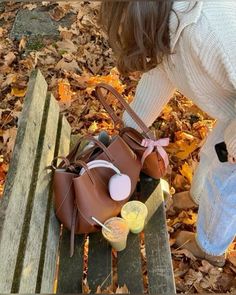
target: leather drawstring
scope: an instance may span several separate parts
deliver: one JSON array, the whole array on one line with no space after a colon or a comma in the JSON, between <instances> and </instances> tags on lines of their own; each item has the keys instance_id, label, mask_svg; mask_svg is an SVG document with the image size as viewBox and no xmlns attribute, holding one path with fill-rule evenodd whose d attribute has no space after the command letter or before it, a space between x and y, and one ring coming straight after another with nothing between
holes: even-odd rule
<instances>
[{"instance_id":1,"label":"leather drawstring","mask_svg":"<svg viewBox=\"0 0 236 295\"><path fill-rule=\"evenodd\" d=\"M76 205L74 205L73 214L72 213L71 229L70 244L70 257L72 257L74 253L74 244L75 232L75 228L77 213L78 211Z\"/></svg>"}]
</instances>

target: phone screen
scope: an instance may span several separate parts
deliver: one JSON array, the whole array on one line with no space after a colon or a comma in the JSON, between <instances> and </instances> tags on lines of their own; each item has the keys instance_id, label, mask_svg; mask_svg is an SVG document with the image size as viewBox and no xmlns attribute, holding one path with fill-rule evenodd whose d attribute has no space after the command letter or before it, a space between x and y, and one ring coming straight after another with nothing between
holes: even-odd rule
<instances>
[{"instance_id":1,"label":"phone screen","mask_svg":"<svg viewBox=\"0 0 236 295\"><path fill-rule=\"evenodd\" d=\"M217 144L216 143L215 148L219 161L222 162L227 162L228 160L228 154L225 142L221 142Z\"/></svg>"}]
</instances>

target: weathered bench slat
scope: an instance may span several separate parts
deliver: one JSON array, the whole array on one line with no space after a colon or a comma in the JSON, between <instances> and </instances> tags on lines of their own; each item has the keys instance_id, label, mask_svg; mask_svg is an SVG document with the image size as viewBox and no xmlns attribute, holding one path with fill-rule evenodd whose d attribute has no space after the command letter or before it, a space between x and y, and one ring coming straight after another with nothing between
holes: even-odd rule
<instances>
[{"instance_id":1,"label":"weathered bench slat","mask_svg":"<svg viewBox=\"0 0 236 295\"><path fill-rule=\"evenodd\" d=\"M10 293L12 288L12 283L14 274L18 267L17 264L18 251L20 243L24 247L23 242L22 231L24 223L24 217L26 213L27 203L30 208L28 201L31 197L29 194L31 189L32 177L35 165L35 161L37 151L40 128L42 121L47 89L47 84L40 72L36 71L31 75L22 113L17 136L9 173L7 179L5 191L0 206L0 261L1 269L4 269L0 276L0 293ZM6 215L11 217L4 220Z\"/></svg>"},{"instance_id":2,"label":"weathered bench slat","mask_svg":"<svg viewBox=\"0 0 236 295\"><path fill-rule=\"evenodd\" d=\"M149 294L168 294L175 293L175 286L174 282L173 271L171 263L171 257L166 226L164 204L163 202L151 219L148 223L145 228L145 241L147 262L149 285Z\"/></svg>"},{"instance_id":3,"label":"weathered bench slat","mask_svg":"<svg viewBox=\"0 0 236 295\"><path fill-rule=\"evenodd\" d=\"M126 285L130 293L144 293L143 278L142 270L141 255L139 241L139 235L129 233L127 241L127 248L121 252L118 252L118 260L117 264L118 276L118 285L121 286Z\"/></svg>"},{"instance_id":4,"label":"weathered bench slat","mask_svg":"<svg viewBox=\"0 0 236 295\"><path fill-rule=\"evenodd\" d=\"M73 257L70 257L70 232L65 229L63 231L60 249L60 258L59 267L58 282L58 286L57 293L82 293L83 264L84 244L85 241L84 235L75 235L75 246L74 253Z\"/></svg>"},{"instance_id":5,"label":"weathered bench slat","mask_svg":"<svg viewBox=\"0 0 236 295\"><path fill-rule=\"evenodd\" d=\"M144 202L148 209L148 215L146 219L146 224L149 221L159 207L160 205L163 201L163 195L162 188L160 180L155 180L142 174L140 176L140 181L137 186L137 191L134 199Z\"/></svg>"},{"instance_id":6,"label":"weathered bench slat","mask_svg":"<svg viewBox=\"0 0 236 295\"><path fill-rule=\"evenodd\" d=\"M160 206L163 201L163 195L162 188L160 182L157 186L156 181L154 183L156 187L152 193L150 194L148 198L145 202L146 205L148 209L148 215L146 219L146 223L148 223L157 210ZM142 190L142 194L144 195L148 192L144 192L144 190Z\"/></svg>"},{"instance_id":7,"label":"weathered bench slat","mask_svg":"<svg viewBox=\"0 0 236 295\"><path fill-rule=\"evenodd\" d=\"M100 232L89 235L89 241L88 264L88 285L92 292L95 292L98 286L104 288L112 284L112 259L111 248Z\"/></svg>"},{"instance_id":8,"label":"weathered bench slat","mask_svg":"<svg viewBox=\"0 0 236 295\"><path fill-rule=\"evenodd\" d=\"M53 206L52 191L51 189L51 196L48 220L48 226L45 230L44 247L41 254L42 272L37 275L41 277L40 282L38 277L38 285L36 289L36 293L52 293L55 278L56 264L58 252L60 231L60 225L55 215ZM59 140L56 144L55 156L60 155L67 155L69 151L70 141L71 128L65 117L60 116L57 139Z\"/></svg>"},{"instance_id":9,"label":"weathered bench slat","mask_svg":"<svg viewBox=\"0 0 236 295\"><path fill-rule=\"evenodd\" d=\"M20 282L19 289L14 291L21 293L33 293L36 291L37 277L40 258L42 244L44 231L45 219L50 195L51 171L45 168L45 167L49 166L54 157L54 152L55 148L59 115L59 108L54 98L48 93L48 105L43 119L43 123L39 140L39 144L42 148L42 151L38 165L39 167L37 178L35 179L33 191L31 192L32 196L32 210L28 215L28 220L25 220L29 227L29 232L27 237L25 237L26 248L24 253L24 258Z\"/></svg>"}]
</instances>

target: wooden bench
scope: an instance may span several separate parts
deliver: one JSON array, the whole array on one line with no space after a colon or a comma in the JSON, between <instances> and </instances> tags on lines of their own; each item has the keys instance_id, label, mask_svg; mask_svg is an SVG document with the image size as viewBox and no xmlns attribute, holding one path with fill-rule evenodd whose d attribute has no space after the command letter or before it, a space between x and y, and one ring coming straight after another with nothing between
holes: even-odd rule
<instances>
[{"instance_id":1,"label":"wooden bench","mask_svg":"<svg viewBox=\"0 0 236 295\"><path fill-rule=\"evenodd\" d=\"M106 287L112 285L115 281L121 286L126 284L130 293L144 293L143 272L147 273L148 283L148 293L175 293L175 288L163 201L163 195L161 183L145 178L139 184L139 193L149 208L148 222L141 238L145 241L147 271L143 269L140 247L140 235L129 234L127 248L115 255L100 233L90 234L88 239L83 235L76 236L74 257L69 258L69 232L63 229L54 215L52 193L52 172L46 168L55 156L68 154L70 143L71 128L65 118L59 114L58 104L51 94L47 93L47 84L40 71L36 70L31 75L22 113L19 122L17 137L3 197L0 203L0 293L54 293L57 285L57 293L83 293L82 281L86 261L88 286L94 294L98 286ZM85 249L84 244L89 240L88 254L84 254Z\"/></svg>"}]
</instances>

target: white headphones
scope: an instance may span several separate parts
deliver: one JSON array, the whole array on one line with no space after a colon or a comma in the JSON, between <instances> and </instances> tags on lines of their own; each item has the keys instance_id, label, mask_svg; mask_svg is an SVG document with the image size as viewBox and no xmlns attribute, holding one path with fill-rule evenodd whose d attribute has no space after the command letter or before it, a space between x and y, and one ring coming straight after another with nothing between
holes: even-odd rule
<instances>
[{"instance_id":1,"label":"white headphones","mask_svg":"<svg viewBox=\"0 0 236 295\"><path fill-rule=\"evenodd\" d=\"M125 199L130 195L131 189L131 181L128 175L124 174L122 174L118 168L111 163L107 161L103 160L94 160L87 163L86 163L88 168L90 169L102 167L105 168L109 168L115 171L117 173L110 178L108 187L110 195L112 199L117 201L121 201ZM86 171L83 167L80 172L80 175L83 175Z\"/></svg>"}]
</instances>

